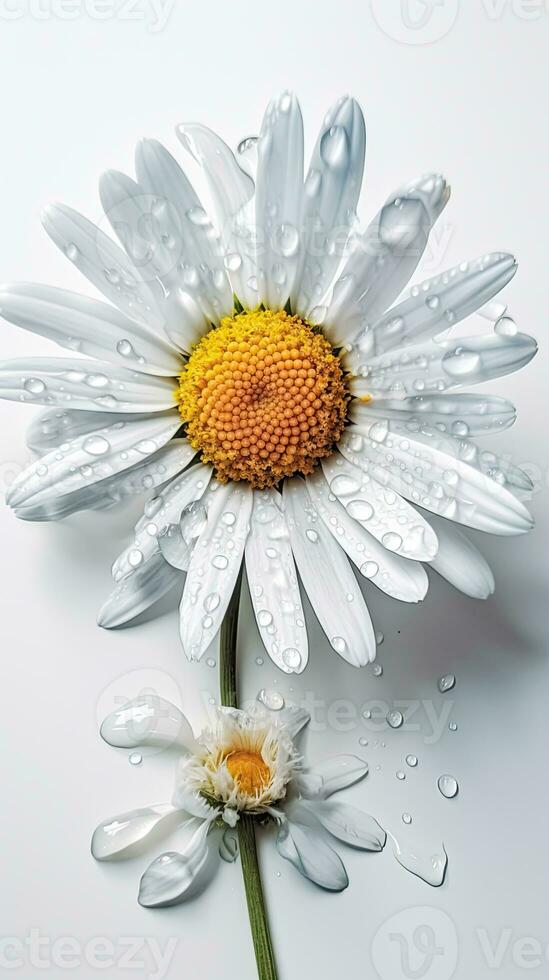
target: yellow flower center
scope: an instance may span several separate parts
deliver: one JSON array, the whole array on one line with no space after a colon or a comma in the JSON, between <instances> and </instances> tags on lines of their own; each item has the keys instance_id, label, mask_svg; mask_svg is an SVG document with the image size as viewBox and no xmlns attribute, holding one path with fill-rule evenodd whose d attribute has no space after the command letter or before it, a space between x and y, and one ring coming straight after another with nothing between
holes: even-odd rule
<instances>
[{"instance_id":1,"label":"yellow flower center","mask_svg":"<svg viewBox=\"0 0 549 980\"><path fill-rule=\"evenodd\" d=\"M258 489L275 485L282 479L296 473L309 474L320 458L330 455L343 430L347 412L348 396L339 359L323 336L300 318L281 311L266 310L245 312L225 318L196 345L179 379L178 399L180 414L187 427L187 436L193 448L201 452L204 461L213 464L218 481L245 480Z\"/></svg>"},{"instance_id":2,"label":"yellow flower center","mask_svg":"<svg viewBox=\"0 0 549 980\"><path fill-rule=\"evenodd\" d=\"M257 752L245 750L239 750L230 754L226 760L226 765L238 789L242 792L251 796L260 794L268 785L271 779L271 773L268 766Z\"/></svg>"}]
</instances>

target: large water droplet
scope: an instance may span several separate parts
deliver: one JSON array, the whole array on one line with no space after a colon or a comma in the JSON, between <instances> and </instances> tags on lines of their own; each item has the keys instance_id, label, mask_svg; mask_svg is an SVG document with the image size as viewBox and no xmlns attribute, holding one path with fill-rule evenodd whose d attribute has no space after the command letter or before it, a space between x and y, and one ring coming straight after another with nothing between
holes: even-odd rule
<instances>
[{"instance_id":1,"label":"large water droplet","mask_svg":"<svg viewBox=\"0 0 549 980\"><path fill-rule=\"evenodd\" d=\"M404 720L403 715L399 710L394 709L389 711L386 717L387 722L392 729L400 728L402 725Z\"/></svg>"},{"instance_id":2,"label":"large water droplet","mask_svg":"<svg viewBox=\"0 0 549 980\"><path fill-rule=\"evenodd\" d=\"M343 127L335 125L323 134L320 144L320 155L324 163L331 169L340 169L347 165L349 153L348 140L346 131Z\"/></svg>"},{"instance_id":3,"label":"large water droplet","mask_svg":"<svg viewBox=\"0 0 549 980\"><path fill-rule=\"evenodd\" d=\"M37 395L42 394L46 390L46 386L44 382L40 379L36 378L30 378L24 381L24 386L25 390L32 394Z\"/></svg>"},{"instance_id":4,"label":"large water droplet","mask_svg":"<svg viewBox=\"0 0 549 980\"><path fill-rule=\"evenodd\" d=\"M286 223L279 226L274 234L273 247L275 252L286 258L290 258L297 254L299 247L299 234L297 230L293 225Z\"/></svg>"},{"instance_id":5,"label":"large water droplet","mask_svg":"<svg viewBox=\"0 0 549 980\"><path fill-rule=\"evenodd\" d=\"M284 698L280 692L263 688L259 692L257 696L257 700L270 710L277 711L283 709L285 704Z\"/></svg>"},{"instance_id":6,"label":"large water droplet","mask_svg":"<svg viewBox=\"0 0 549 980\"><path fill-rule=\"evenodd\" d=\"M302 662L302 658L300 652L295 648L286 648L282 654L282 660L286 667L293 671L298 670Z\"/></svg>"},{"instance_id":7,"label":"large water droplet","mask_svg":"<svg viewBox=\"0 0 549 980\"><path fill-rule=\"evenodd\" d=\"M418 759L416 755L412 754L408 754L406 757L406 761L407 765L413 768L417 766L418 764Z\"/></svg>"},{"instance_id":8,"label":"large water droplet","mask_svg":"<svg viewBox=\"0 0 549 980\"><path fill-rule=\"evenodd\" d=\"M83 444L83 449L92 456L100 456L106 454L110 449L110 444L107 439L102 436L96 434L88 437Z\"/></svg>"},{"instance_id":9,"label":"large water droplet","mask_svg":"<svg viewBox=\"0 0 549 980\"><path fill-rule=\"evenodd\" d=\"M453 378L460 378L465 377L477 371L481 365L481 359L479 354L475 351L465 348L459 347L454 350L447 352L442 359L442 366L446 373Z\"/></svg>"},{"instance_id":10,"label":"large water droplet","mask_svg":"<svg viewBox=\"0 0 549 980\"><path fill-rule=\"evenodd\" d=\"M347 511L350 517L358 521L367 521L374 515L374 510L371 504L365 500L355 499L346 504Z\"/></svg>"},{"instance_id":11,"label":"large water droplet","mask_svg":"<svg viewBox=\"0 0 549 980\"><path fill-rule=\"evenodd\" d=\"M454 674L448 674L441 677L438 681L438 688L441 693L445 693L451 690L455 687L456 682L456 678Z\"/></svg>"},{"instance_id":12,"label":"large water droplet","mask_svg":"<svg viewBox=\"0 0 549 980\"><path fill-rule=\"evenodd\" d=\"M401 536L395 532L388 532L383 535L382 539L382 543L385 548L390 551L398 551L402 547L403 541Z\"/></svg>"},{"instance_id":13,"label":"large water droplet","mask_svg":"<svg viewBox=\"0 0 549 980\"><path fill-rule=\"evenodd\" d=\"M456 779L452 776L448 774L442 774L437 781L437 785L440 792L445 798L450 799L454 798L458 793L459 787Z\"/></svg>"}]
</instances>

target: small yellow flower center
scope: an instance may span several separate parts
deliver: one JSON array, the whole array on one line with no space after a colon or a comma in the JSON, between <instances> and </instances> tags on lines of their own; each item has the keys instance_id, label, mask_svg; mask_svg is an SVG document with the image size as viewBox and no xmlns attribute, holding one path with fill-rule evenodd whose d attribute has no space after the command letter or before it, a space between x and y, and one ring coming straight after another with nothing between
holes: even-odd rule
<instances>
[{"instance_id":1,"label":"small yellow flower center","mask_svg":"<svg viewBox=\"0 0 549 980\"><path fill-rule=\"evenodd\" d=\"M187 436L193 448L201 452L204 461L213 464L218 481L245 480L258 489L271 486L296 473L309 474L320 458L330 455L344 428L349 399L339 359L323 336L300 318L281 311L264 310L245 312L225 318L196 345L180 376L178 394L180 414L187 427Z\"/></svg>"},{"instance_id":2,"label":"small yellow flower center","mask_svg":"<svg viewBox=\"0 0 549 980\"><path fill-rule=\"evenodd\" d=\"M268 785L271 779L271 771L259 753L246 750L239 750L230 754L226 760L226 766L239 790L244 793L251 796L261 793Z\"/></svg>"}]
</instances>

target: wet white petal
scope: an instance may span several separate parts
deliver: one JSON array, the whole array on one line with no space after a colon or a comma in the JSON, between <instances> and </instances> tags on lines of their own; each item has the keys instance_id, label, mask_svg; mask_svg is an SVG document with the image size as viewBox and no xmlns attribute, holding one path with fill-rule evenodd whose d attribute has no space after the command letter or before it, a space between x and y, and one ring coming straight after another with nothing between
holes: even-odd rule
<instances>
[{"instance_id":1,"label":"wet white petal","mask_svg":"<svg viewBox=\"0 0 549 980\"><path fill-rule=\"evenodd\" d=\"M316 801L305 806L330 834L345 843L357 848L372 851L380 851L384 848L387 836L384 830L372 816L348 804L330 800L331 801Z\"/></svg>"},{"instance_id":2,"label":"wet white petal","mask_svg":"<svg viewBox=\"0 0 549 980\"><path fill-rule=\"evenodd\" d=\"M282 512L280 495L274 490L254 491L254 499L250 533L247 540L245 553L248 582L257 624L267 652L278 667L287 672L303 672L308 660L308 640L289 532Z\"/></svg>"},{"instance_id":3,"label":"wet white petal","mask_svg":"<svg viewBox=\"0 0 549 980\"><path fill-rule=\"evenodd\" d=\"M52 451L30 466L12 482L6 498L9 505L15 507L25 503L43 504L61 495L89 486L124 470L152 455L172 438L180 427L180 421L177 411L164 416L152 417L143 421L131 421L116 423L86 435L81 435Z\"/></svg>"},{"instance_id":4,"label":"wet white petal","mask_svg":"<svg viewBox=\"0 0 549 980\"><path fill-rule=\"evenodd\" d=\"M322 328L336 346L352 339L366 323L371 323L391 305L411 278L426 248L431 228L449 199L450 189L443 177L436 174L429 174L414 181L394 192L363 234L355 236L352 241L353 252L347 260L335 285Z\"/></svg>"},{"instance_id":5,"label":"wet white petal","mask_svg":"<svg viewBox=\"0 0 549 980\"><path fill-rule=\"evenodd\" d=\"M435 339L409 348L397 349L384 355L371 358L349 382L351 393L359 398L363 396L382 397L403 397L424 394L438 393L499 378L522 368L533 358L537 351L536 341L527 335L519 334L504 336L496 335L461 337L457 339Z\"/></svg>"},{"instance_id":6,"label":"wet white petal","mask_svg":"<svg viewBox=\"0 0 549 980\"><path fill-rule=\"evenodd\" d=\"M160 376L174 376L180 373L182 364L180 355L169 343L143 324L126 316L110 305L55 287L24 283L4 284L0 288L0 310L3 317L23 328L45 337L74 352L111 362L121 367Z\"/></svg>"},{"instance_id":7,"label":"wet white petal","mask_svg":"<svg viewBox=\"0 0 549 980\"><path fill-rule=\"evenodd\" d=\"M405 560L395 553L387 550L355 517L351 517L343 504L331 492L322 471L318 469L307 480L307 486L313 505L332 534L364 577L388 595L401 601L416 602L424 598L428 587L427 576L420 562ZM355 511L358 515L367 513L359 508Z\"/></svg>"},{"instance_id":8,"label":"wet white petal","mask_svg":"<svg viewBox=\"0 0 549 980\"><path fill-rule=\"evenodd\" d=\"M381 319L376 321L370 316L345 360L346 368L360 375L371 358L380 356L395 349L401 350L442 333L472 313L498 293L510 280L516 272L517 264L514 256L504 253L492 253L446 271L414 286L407 298L395 306Z\"/></svg>"},{"instance_id":9,"label":"wet white petal","mask_svg":"<svg viewBox=\"0 0 549 980\"><path fill-rule=\"evenodd\" d=\"M183 581L183 574L164 561L160 554L154 554L142 560L141 564L118 582L99 612L97 620L99 626L109 629L121 626L135 618L164 596L173 587Z\"/></svg>"},{"instance_id":10,"label":"wet white petal","mask_svg":"<svg viewBox=\"0 0 549 980\"><path fill-rule=\"evenodd\" d=\"M532 520L526 508L503 486L462 460L452 457L433 446L424 445L407 436L392 433L387 423L373 422L347 431L340 441L339 448L346 457L383 485L442 517L482 530L498 534L510 534L523 533L531 528Z\"/></svg>"},{"instance_id":11,"label":"wet white petal","mask_svg":"<svg viewBox=\"0 0 549 980\"><path fill-rule=\"evenodd\" d=\"M303 180L303 121L298 101L292 93L286 92L270 103L264 117L261 133L257 145L258 161L255 205L258 236L264 245L258 260L259 299L268 307L276 309L284 308L293 288L300 257L300 223Z\"/></svg>"},{"instance_id":12,"label":"wet white petal","mask_svg":"<svg viewBox=\"0 0 549 980\"><path fill-rule=\"evenodd\" d=\"M279 854L288 861L305 877L324 889L339 892L345 889L349 882L345 868L339 856L326 842L321 835L308 826L284 819L279 826L276 843Z\"/></svg>"},{"instance_id":13,"label":"wet white petal","mask_svg":"<svg viewBox=\"0 0 549 980\"><path fill-rule=\"evenodd\" d=\"M179 522L183 511L201 498L209 483L212 472L211 468L198 463L169 484L156 496L152 498L145 504L143 516L139 520L135 528L134 539L115 561L112 568L113 580L118 581L138 566L147 558L159 552L158 536L169 525Z\"/></svg>"},{"instance_id":14,"label":"wet white petal","mask_svg":"<svg viewBox=\"0 0 549 980\"><path fill-rule=\"evenodd\" d=\"M175 704L155 693L144 693L117 708L103 720L100 731L101 737L111 746L122 748L130 748L140 746L146 746L166 748L177 746L179 750L194 751L196 746L192 729L185 715Z\"/></svg>"},{"instance_id":15,"label":"wet white petal","mask_svg":"<svg viewBox=\"0 0 549 980\"><path fill-rule=\"evenodd\" d=\"M213 491L209 490L206 499L207 523L195 546L186 579L180 610L180 634L184 650L189 660L199 660L219 630L238 577L250 524L253 494L249 485L240 482L223 485L215 483Z\"/></svg>"},{"instance_id":16,"label":"wet white petal","mask_svg":"<svg viewBox=\"0 0 549 980\"><path fill-rule=\"evenodd\" d=\"M132 319L162 330L164 319L161 307L162 294L160 284L155 281L145 282L133 263L129 261L125 254L102 230L76 211L64 205L59 204L48 206L43 213L43 224L47 233L66 256L115 306Z\"/></svg>"},{"instance_id":17,"label":"wet white petal","mask_svg":"<svg viewBox=\"0 0 549 980\"><path fill-rule=\"evenodd\" d=\"M31 357L0 362L0 398L36 405L55 405L96 412L100 411L136 414L164 412L174 407L177 380L153 376L129 370L104 362L62 357Z\"/></svg>"},{"instance_id":18,"label":"wet white petal","mask_svg":"<svg viewBox=\"0 0 549 980\"><path fill-rule=\"evenodd\" d=\"M16 517L31 521L48 521L61 519L71 514L85 510L105 510L115 506L129 497L144 493L164 483L185 468L195 454L195 450L183 439L173 439L156 453L126 470L93 484L56 497L43 504L28 504L15 508Z\"/></svg>"},{"instance_id":19,"label":"wet white petal","mask_svg":"<svg viewBox=\"0 0 549 980\"><path fill-rule=\"evenodd\" d=\"M340 500L349 515L366 529L388 550L406 558L422 561L433 559L437 549L436 535L426 520L400 496L385 487L369 474L337 452L322 462L322 468L331 492Z\"/></svg>"},{"instance_id":20,"label":"wet white petal","mask_svg":"<svg viewBox=\"0 0 549 980\"><path fill-rule=\"evenodd\" d=\"M287 524L290 532L293 553L305 589L321 626L328 638L333 649L343 658L354 666L363 666L374 659L376 650L375 635L368 610L357 582L343 550L338 545L313 507L304 481L298 477L284 483L284 505Z\"/></svg>"},{"instance_id":21,"label":"wet white petal","mask_svg":"<svg viewBox=\"0 0 549 980\"><path fill-rule=\"evenodd\" d=\"M295 785L297 790L305 799L324 800L365 777L368 772L368 764L355 755L336 755L325 759L311 767L306 769L295 778Z\"/></svg>"},{"instance_id":22,"label":"wet white petal","mask_svg":"<svg viewBox=\"0 0 549 980\"><path fill-rule=\"evenodd\" d=\"M94 858L99 861L122 858L132 855L152 835L156 836L160 831L167 832L180 818L177 810L169 804L160 804L132 810L110 818L99 825L94 832L91 844L91 851Z\"/></svg>"},{"instance_id":23,"label":"wet white petal","mask_svg":"<svg viewBox=\"0 0 549 980\"><path fill-rule=\"evenodd\" d=\"M254 191L254 183L239 166L232 151L222 139L204 125L188 123L177 126L177 133L184 147L201 166L209 188L217 222L225 252L225 265L235 294L246 307L254 308L258 303L257 277L255 258L256 254L253 215L250 204Z\"/></svg>"},{"instance_id":24,"label":"wet white petal","mask_svg":"<svg viewBox=\"0 0 549 980\"><path fill-rule=\"evenodd\" d=\"M35 415L26 432L26 438L27 446L39 455L43 455L48 451L81 435L89 433L104 426L127 420L123 414L72 409L61 409L56 407ZM147 418L149 413L131 416L133 420Z\"/></svg>"},{"instance_id":25,"label":"wet white petal","mask_svg":"<svg viewBox=\"0 0 549 980\"><path fill-rule=\"evenodd\" d=\"M188 823L189 827L196 827L187 845L182 852L167 852L159 856L147 869L141 879L138 900L140 905L149 908L169 906L177 903L182 900L206 863L208 853L207 836L210 824L206 821L200 822L193 817Z\"/></svg>"},{"instance_id":26,"label":"wet white petal","mask_svg":"<svg viewBox=\"0 0 549 980\"><path fill-rule=\"evenodd\" d=\"M513 404L506 399L497 396L457 393L453 395L433 394L417 395L402 399L383 398L374 399L366 404L356 399L352 400L350 407L350 417L357 423L364 421L369 422L373 418L400 423L411 434L420 431L424 425L434 426L438 431L456 436L481 435L506 429L513 424L516 418L516 410Z\"/></svg>"},{"instance_id":27,"label":"wet white petal","mask_svg":"<svg viewBox=\"0 0 549 980\"><path fill-rule=\"evenodd\" d=\"M313 152L304 188L302 266L293 292L292 307L295 312L320 322L321 316L318 311L340 263L349 231L356 217L356 209L362 182L366 138L364 121L361 109L354 99L345 96L330 109L325 119Z\"/></svg>"},{"instance_id":28,"label":"wet white petal","mask_svg":"<svg viewBox=\"0 0 549 980\"><path fill-rule=\"evenodd\" d=\"M495 587L494 576L485 558L464 533L447 521L434 518L439 544L439 550L436 557L430 564L438 573L458 589L473 598L486 599L494 592Z\"/></svg>"}]
</instances>

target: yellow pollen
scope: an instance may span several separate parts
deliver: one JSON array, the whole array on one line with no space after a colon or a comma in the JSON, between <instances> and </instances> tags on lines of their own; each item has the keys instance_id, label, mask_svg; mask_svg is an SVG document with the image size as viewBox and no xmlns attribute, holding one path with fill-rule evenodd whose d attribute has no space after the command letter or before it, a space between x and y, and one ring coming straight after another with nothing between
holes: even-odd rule
<instances>
[{"instance_id":1,"label":"yellow pollen","mask_svg":"<svg viewBox=\"0 0 549 980\"><path fill-rule=\"evenodd\" d=\"M180 414L187 427L187 436L193 448L201 452L203 461L213 464L218 481L246 480L255 488L269 487L296 473L309 474L320 458L331 454L344 429L349 397L339 360L324 337L304 321L283 311L247 311L225 319L196 345L180 377L177 396Z\"/></svg>"},{"instance_id":2,"label":"yellow pollen","mask_svg":"<svg viewBox=\"0 0 549 980\"><path fill-rule=\"evenodd\" d=\"M256 752L245 750L239 750L230 754L226 760L227 768L240 791L248 795L256 795L262 792L270 782L271 773L269 768L260 755Z\"/></svg>"}]
</instances>

